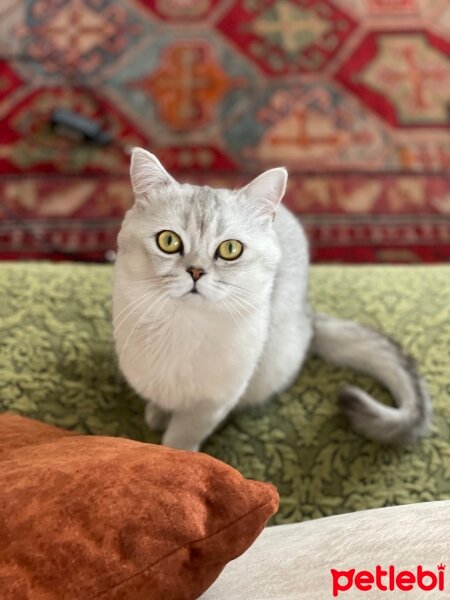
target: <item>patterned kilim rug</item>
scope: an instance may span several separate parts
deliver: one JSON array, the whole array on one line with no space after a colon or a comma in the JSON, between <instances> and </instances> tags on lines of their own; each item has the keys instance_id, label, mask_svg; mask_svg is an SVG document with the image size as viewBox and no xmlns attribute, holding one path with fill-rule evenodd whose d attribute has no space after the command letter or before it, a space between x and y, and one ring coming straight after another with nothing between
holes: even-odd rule
<instances>
[{"instance_id":1,"label":"patterned kilim rug","mask_svg":"<svg viewBox=\"0 0 450 600\"><path fill-rule=\"evenodd\" d=\"M450 6L448 0L49 0L2 0L0 7L0 257L44 257L103 260L114 246L119 222L131 200L127 174L128 158L123 145L143 145L157 154L181 181L202 181L214 186L237 186L269 166L286 165L291 175L286 201L301 217L310 237L314 261L391 262L439 261L450 259L450 132L449 123L450 83ZM54 109L66 108L96 119L116 142L105 146L90 144L49 126Z\"/></svg>"}]
</instances>

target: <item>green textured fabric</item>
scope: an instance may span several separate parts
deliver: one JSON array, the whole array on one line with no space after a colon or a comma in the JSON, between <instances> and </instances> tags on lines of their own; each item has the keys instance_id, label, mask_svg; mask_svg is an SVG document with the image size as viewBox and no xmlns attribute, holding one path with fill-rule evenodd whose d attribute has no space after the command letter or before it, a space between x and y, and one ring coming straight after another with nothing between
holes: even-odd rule
<instances>
[{"instance_id":1,"label":"green textured fabric","mask_svg":"<svg viewBox=\"0 0 450 600\"><path fill-rule=\"evenodd\" d=\"M309 360L297 384L265 407L234 414L206 443L204 450L239 469L245 476L272 482L277 486L281 497L280 510L273 522L283 523L356 510L395 504L450 498L450 266L406 267L363 267L319 266L312 269L311 296L315 309L355 320L384 331L403 344L404 348L417 359L421 371L427 379L435 405L434 434L413 447L393 448L366 441L349 428L335 401L338 389L348 382L355 382L389 403L388 395L373 381L346 370L331 367L316 359ZM0 263L0 408L89 434L114 435L155 442L159 438L148 431L143 418L143 403L128 387L118 371L113 349L111 325L111 267L94 265Z\"/></svg>"}]
</instances>

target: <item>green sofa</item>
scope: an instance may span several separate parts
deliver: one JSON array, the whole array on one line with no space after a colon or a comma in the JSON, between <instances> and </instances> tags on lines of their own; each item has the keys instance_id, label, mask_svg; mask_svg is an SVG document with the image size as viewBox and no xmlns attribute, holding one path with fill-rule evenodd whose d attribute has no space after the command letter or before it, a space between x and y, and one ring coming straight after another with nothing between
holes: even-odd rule
<instances>
[{"instance_id":1,"label":"green sofa","mask_svg":"<svg viewBox=\"0 0 450 600\"><path fill-rule=\"evenodd\" d=\"M374 382L358 374L329 366L316 359L309 360L300 379L294 386L265 407L233 414L206 443L203 450L239 469L245 476L274 483L280 492L280 509L273 523L286 523L374 507L450 498L450 266L393 267L317 266L311 270L311 297L313 306L319 310L352 319L384 331L403 344L404 348L417 359L420 370L427 379L435 407L433 435L414 446L390 447L367 441L350 429L335 402L338 389L348 382L356 382L389 403L389 396ZM13 412L88 434L120 436L157 443L159 437L148 432L143 416L143 403L127 385L118 370L113 348L111 321L111 267L94 265L0 262L0 410Z\"/></svg>"}]
</instances>

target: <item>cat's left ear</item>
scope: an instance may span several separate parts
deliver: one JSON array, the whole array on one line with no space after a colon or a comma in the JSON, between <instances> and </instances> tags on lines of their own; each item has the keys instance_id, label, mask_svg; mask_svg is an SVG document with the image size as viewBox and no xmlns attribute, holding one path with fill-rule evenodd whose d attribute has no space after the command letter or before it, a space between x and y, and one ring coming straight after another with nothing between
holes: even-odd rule
<instances>
[{"instance_id":1,"label":"cat's left ear","mask_svg":"<svg viewBox=\"0 0 450 600\"><path fill-rule=\"evenodd\" d=\"M137 147L133 149L131 157L130 173L133 189L136 197L159 189L169 184L176 184L175 180L165 169L158 159L151 153L141 148Z\"/></svg>"},{"instance_id":2,"label":"cat's left ear","mask_svg":"<svg viewBox=\"0 0 450 600\"><path fill-rule=\"evenodd\" d=\"M271 169L263 173L257 177L250 183L239 191L249 199L253 206L258 207L259 211L264 213L269 216L274 216L277 208L285 193L287 182L288 174L285 168L280 167Z\"/></svg>"}]
</instances>

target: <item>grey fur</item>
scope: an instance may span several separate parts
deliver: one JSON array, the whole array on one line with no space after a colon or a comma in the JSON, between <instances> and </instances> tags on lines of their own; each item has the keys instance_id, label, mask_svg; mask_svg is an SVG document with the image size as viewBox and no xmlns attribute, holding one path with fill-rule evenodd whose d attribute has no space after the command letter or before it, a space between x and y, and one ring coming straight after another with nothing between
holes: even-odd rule
<instances>
[{"instance_id":1,"label":"grey fur","mask_svg":"<svg viewBox=\"0 0 450 600\"><path fill-rule=\"evenodd\" d=\"M339 404L356 429L367 437L383 442L400 444L413 442L430 432L432 419L432 406L424 383L418 372L414 360L403 352L400 346L390 338L364 326L348 321L335 319L326 315L317 314L314 320L314 333L311 351L329 361L342 366L348 366L369 374L384 382L391 393L397 408L386 407L374 401L361 389L351 386L344 388L339 394ZM342 349L332 341L330 333L334 328L334 337L339 336L347 354L354 345L353 355L343 360L341 355ZM404 390L410 390L408 395L398 392L402 377ZM395 372L395 377L383 378L383 370L385 375L390 371Z\"/></svg>"},{"instance_id":2,"label":"grey fur","mask_svg":"<svg viewBox=\"0 0 450 600\"><path fill-rule=\"evenodd\" d=\"M397 408L385 406L358 388L348 387L340 393L340 405L357 430L370 438L392 443L412 441L429 432L431 421L431 403L413 362L403 354L397 345L382 335L355 323L312 313L308 305L308 246L299 221L280 202L285 190L288 172L281 168L269 170L238 191L220 190L177 183L152 154L136 148L132 156L131 176L137 204L127 213L120 234L114 286L114 333L120 366L129 382L147 403L145 418L151 428L166 427L162 443L179 448L197 450L203 441L235 407L263 403L292 384L299 374L309 349L326 360L367 373L382 382L393 395ZM175 231L183 242L183 252L168 255L157 246L157 233L163 230ZM232 239L240 241L245 249L236 261L222 260L216 253L220 243ZM196 282L194 292L189 267L202 268L205 274Z\"/></svg>"}]
</instances>

